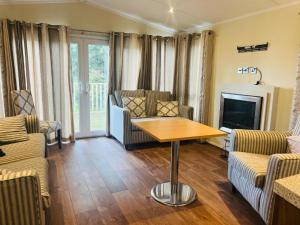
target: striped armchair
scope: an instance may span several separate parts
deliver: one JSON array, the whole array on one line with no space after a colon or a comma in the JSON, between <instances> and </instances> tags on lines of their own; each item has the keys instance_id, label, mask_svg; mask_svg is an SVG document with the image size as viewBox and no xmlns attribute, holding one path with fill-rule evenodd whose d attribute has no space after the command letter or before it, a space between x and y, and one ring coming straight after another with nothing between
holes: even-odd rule
<instances>
[{"instance_id":1,"label":"striped armchair","mask_svg":"<svg viewBox=\"0 0 300 225\"><path fill-rule=\"evenodd\" d=\"M45 210L50 207L50 198L48 182L48 162L45 158L46 146L45 136L40 131L40 127L38 117L31 115L25 117L25 124L29 139L25 141L2 145L0 147L6 155L0 158L0 225L45 225Z\"/></svg>"},{"instance_id":2,"label":"striped armchair","mask_svg":"<svg viewBox=\"0 0 300 225\"><path fill-rule=\"evenodd\" d=\"M287 137L293 134L290 132L264 131L250 130L233 130L231 137L231 152L229 153L228 164L228 178L232 185L233 191L238 190L241 194L261 216L267 225L271 223L274 207L274 202L273 185L275 180L285 177L300 173L300 154L290 154L287 145Z\"/></svg>"},{"instance_id":3,"label":"striped armchair","mask_svg":"<svg viewBox=\"0 0 300 225\"><path fill-rule=\"evenodd\" d=\"M27 115L31 115L35 116L36 114L35 106L34 104L32 95L30 90L15 90L11 92L11 94L13 101L14 111L16 115L21 115L19 114ZM55 134L55 138L57 139L59 148L61 149L62 147L62 138L61 133L62 127L61 122L57 121L39 121L40 128L39 129L41 133L44 133L50 140L50 134L53 133Z\"/></svg>"}]
</instances>

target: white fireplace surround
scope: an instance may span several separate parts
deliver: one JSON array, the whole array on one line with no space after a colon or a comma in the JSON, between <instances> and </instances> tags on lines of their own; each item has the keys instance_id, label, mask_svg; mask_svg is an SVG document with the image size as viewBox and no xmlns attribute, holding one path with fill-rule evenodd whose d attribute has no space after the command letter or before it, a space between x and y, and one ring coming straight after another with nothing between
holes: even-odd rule
<instances>
[{"instance_id":1,"label":"white fireplace surround","mask_svg":"<svg viewBox=\"0 0 300 225\"><path fill-rule=\"evenodd\" d=\"M276 118L276 112L278 97L278 88L273 86L265 85L260 85L240 84L228 84L224 86L223 86L219 92L218 95L219 99L221 99L221 92L236 94L254 96L263 97L261 112L260 125L260 129L263 130L274 130L275 126ZM218 103L218 109L219 109L220 109L220 100ZM219 119L219 115L220 111L218 110L218 117Z\"/></svg>"},{"instance_id":2,"label":"white fireplace surround","mask_svg":"<svg viewBox=\"0 0 300 225\"><path fill-rule=\"evenodd\" d=\"M219 121L220 109L221 94L222 92L235 94L255 96L261 97L263 98L261 111L260 126L260 130L274 130L276 125L276 115L278 98L278 94L279 88L274 86L266 85L241 84L240 84L228 84L221 87L217 93L217 106L216 110L218 114L213 116ZM224 138L214 138L207 141L211 144L223 148L224 146Z\"/></svg>"}]
</instances>

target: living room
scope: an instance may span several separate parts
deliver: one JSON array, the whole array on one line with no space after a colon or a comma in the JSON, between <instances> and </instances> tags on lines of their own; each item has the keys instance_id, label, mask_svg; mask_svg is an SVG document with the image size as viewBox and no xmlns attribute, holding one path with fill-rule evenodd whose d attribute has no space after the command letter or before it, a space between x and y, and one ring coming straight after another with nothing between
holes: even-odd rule
<instances>
[{"instance_id":1,"label":"living room","mask_svg":"<svg viewBox=\"0 0 300 225\"><path fill-rule=\"evenodd\" d=\"M0 225L121 224L222 224L227 225L244 224L300 224L300 118L300 71L300 2L291 0L239 1L177 1L150 0L134 1L76 0L36 1L2 0L0 6L1 23L0 32L0 78Z\"/></svg>"}]
</instances>

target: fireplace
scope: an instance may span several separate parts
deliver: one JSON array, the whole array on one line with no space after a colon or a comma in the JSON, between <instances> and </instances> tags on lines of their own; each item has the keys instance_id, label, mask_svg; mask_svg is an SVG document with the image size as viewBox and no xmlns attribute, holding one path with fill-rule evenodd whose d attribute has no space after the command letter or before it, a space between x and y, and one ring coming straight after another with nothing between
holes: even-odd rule
<instances>
[{"instance_id":1,"label":"fireplace","mask_svg":"<svg viewBox=\"0 0 300 225\"><path fill-rule=\"evenodd\" d=\"M248 129L255 130L260 129L261 108L263 99L262 97L245 95L226 93L222 92L221 95L220 110L219 125L220 129L226 132L230 133L232 129Z\"/></svg>"}]
</instances>

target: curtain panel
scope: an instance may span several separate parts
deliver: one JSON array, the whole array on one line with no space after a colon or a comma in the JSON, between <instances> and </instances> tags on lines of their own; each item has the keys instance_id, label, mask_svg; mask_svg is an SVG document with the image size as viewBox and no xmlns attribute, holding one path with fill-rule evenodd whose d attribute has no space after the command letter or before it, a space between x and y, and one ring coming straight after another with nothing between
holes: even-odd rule
<instances>
[{"instance_id":1,"label":"curtain panel","mask_svg":"<svg viewBox=\"0 0 300 225\"><path fill-rule=\"evenodd\" d=\"M12 101L10 96L11 90L16 90L27 89L31 90L34 101L37 114L40 120L55 121L53 120L61 121L62 125L62 137L67 140L74 140L74 134L72 108L71 82L69 56L69 51L68 28L63 26L52 26L45 24L32 24L23 22L3 20L1 23L1 47L2 89L6 116L13 115Z\"/></svg>"},{"instance_id":2,"label":"curtain panel","mask_svg":"<svg viewBox=\"0 0 300 225\"><path fill-rule=\"evenodd\" d=\"M292 129L295 127L297 119L300 114L300 53L298 56L298 67L297 71L295 87L293 96L293 100L291 114L290 125L290 129Z\"/></svg>"},{"instance_id":3,"label":"curtain panel","mask_svg":"<svg viewBox=\"0 0 300 225\"><path fill-rule=\"evenodd\" d=\"M175 39L172 37L162 37L158 36L152 38L152 90L161 91L168 91L173 92L174 75L175 61Z\"/></svg>"},{"instance_id":4,"label":"curtain panel","mask_svg":"<svg viewBox=\"0 0 300 225\"><path fill-rule=\"evenodd\" d=\"M1 66L2 72L3 96L5 112L5 116L13 116L14 114L13 106L11 96L10 94L12 90L21 89L30 89L30 84L28 66L28 55L27 50L26 31L26 27L24 22L16 22L13 24L8 20L6 19L1 21L1 31L0 35L1 41Z\"/></svg>"},{"instance_id":5,"label":"curtain panel","mask_svg":"<svg viewBox=\"0 0 300 225\"><path fill-rule=\"evenodd\" d=\"M175 64L174 73L173 94L174 98L179 101L179 103L183 105L187 105L188 103L189 78L190 74L189 72L190 68L191 48L192 35L190 34L179 34L175 36Z\"/></svg>"},{"instance_id":6,"label":"curtain panel","mask_svg":"<svg viewBox=\"0 0 300 225\"><path fill-rule=\"evenodd\" d=\"M208 124L208 120L209 106L211 85L212 65L213 43L214 37L212 31L204 31L199 35L193 35L191 42L189 73L188 98L188 105L193 106L194 108L194 120L204 124Z\"/></svg>"},{"instance_id":7,"label":"curtain panel","mask_svg":"<svg viewBox=\"0 0 300 225\"><path fill-rule=\"evenodd\" d=\"M151 90L152 88L152 80L151 82L152 76L152 36L150 35L142 35L140 39L141 39L141 62L139 75L138 80L138 89L142 89Z\"/></svg>"},{"instance_id":8,"label":"curtain panel","mask_svg":"<svg viewBox=\"0 0 300 225\"><path fill-rule=\"evenodd\" d=\"M133 90L140 89L166 91L170 91L175 99L184 105L189 105L194 107L194 119L204 124L208 124L208 113L209 105L212 61L213 43L213 35L212 31L204 31L199 34L188 34L186 33L178 34L173 37L165 37L146 35L140 35L120 33L111 33L110 38L110 74L109 93L113 93L116 90Z\"/></svg>"}]
</instances>

